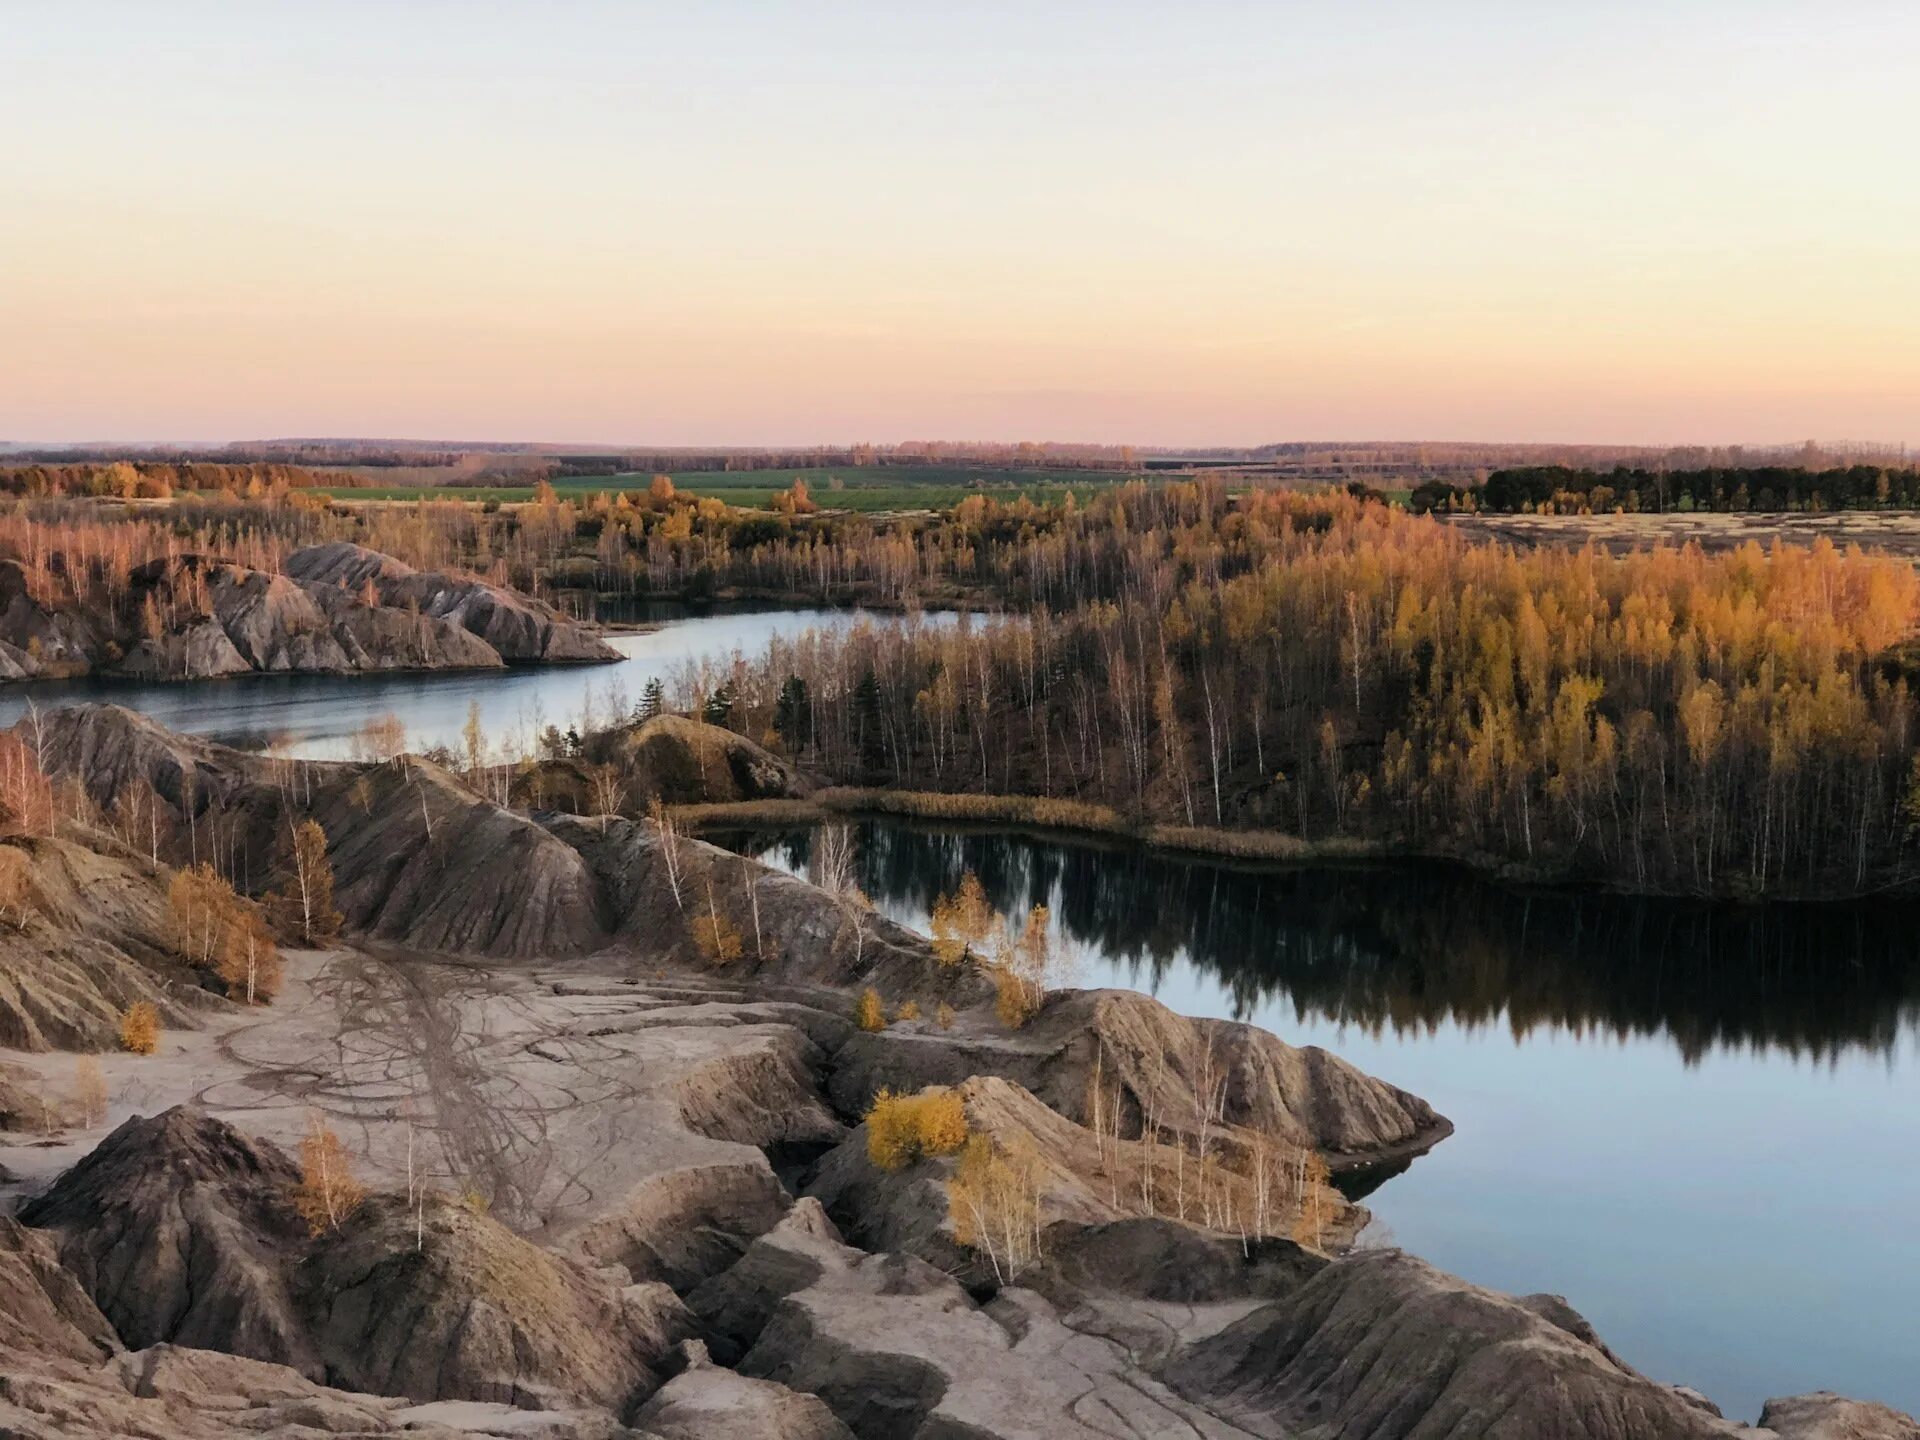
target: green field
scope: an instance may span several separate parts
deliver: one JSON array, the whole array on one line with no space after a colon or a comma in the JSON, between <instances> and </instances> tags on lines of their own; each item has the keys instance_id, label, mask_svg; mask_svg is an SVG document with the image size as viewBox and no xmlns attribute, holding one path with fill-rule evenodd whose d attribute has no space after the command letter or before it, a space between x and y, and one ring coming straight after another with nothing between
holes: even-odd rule
<instances>
[{"instance_id":1,"label":"green field","mask_svg":"<svg viewBox=\"0 0 1920 1440\"><path fill-rule=\"evenodd\" d=\"M742 508L766 508L772 497L803 478L819 508L878 512L948 508L974 493L1006 501L1024 494L1037 503L1057 502L1071 491L1081 500L1124 477L1088 471L980 467L894 466L673 473L675 489L684 494L715 497ZM523 502L534 498L533 485L488 486L378 486L318 491L342 500L413 501L423 499ZM565 477L551 482L559 496L577 500L601 493L647 490L653 475L639 472L609 476Z\"/></svg>"}]
</instances>

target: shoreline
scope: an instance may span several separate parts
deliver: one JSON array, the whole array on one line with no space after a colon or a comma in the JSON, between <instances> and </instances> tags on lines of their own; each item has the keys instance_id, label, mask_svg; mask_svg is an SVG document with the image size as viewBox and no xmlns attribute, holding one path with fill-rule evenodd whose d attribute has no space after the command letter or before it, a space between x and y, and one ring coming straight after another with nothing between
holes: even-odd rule
<instances>
[{"instance_id":1,"label":"shoreline","mask_svg":"<svg viewBox=\"0 0 1920 1440\"><path fill-rule=\"evenodd\" d=\"M1110 805L1013 794L975 794L827 785L806 796L671 806L672 818L693 833L736 827L814 826L836 819L883 818L1028 831L1080 841L1107 840L1168 855L1243 864L1253 868L1349 864L1407 864L1422 862L1458 867L1483 880L1515 888L1684 904L1818 907L1912 900L1913 882L1849 894L1705 892L1623 888L1581 880L1564 872L1535 869L1491 857L1391 841L1344 837L1310 840L1281 831L1134 823Z\"/></svg>"}]
</instances>

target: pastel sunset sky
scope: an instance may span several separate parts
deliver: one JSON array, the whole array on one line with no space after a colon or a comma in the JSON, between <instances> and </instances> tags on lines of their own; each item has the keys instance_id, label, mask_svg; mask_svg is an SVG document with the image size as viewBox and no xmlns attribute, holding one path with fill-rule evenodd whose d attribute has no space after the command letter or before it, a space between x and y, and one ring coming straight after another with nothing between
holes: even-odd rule
<instances>
[{"instance_id":1,"label":"pastel sunset sky","mask_svg":"<svg viewBox=\"0 0 1920 1440\"><path fill-rule=\"evenodd\" d=\"M1032 438L1176 445L1315 438L1645 441L1920 440L1920 5L1869 0L1323 4L411 3L0 3L0 440L183 439L334 435L686 444Z\"/></svg>"}]
</instances>

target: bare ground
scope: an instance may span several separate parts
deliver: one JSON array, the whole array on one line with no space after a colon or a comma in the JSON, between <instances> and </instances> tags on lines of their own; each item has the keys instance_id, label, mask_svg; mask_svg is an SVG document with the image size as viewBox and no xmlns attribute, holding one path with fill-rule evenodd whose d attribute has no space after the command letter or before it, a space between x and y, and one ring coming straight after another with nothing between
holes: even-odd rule
<instances>
[{"instance_id":1,"label":"bare ground","mask_svg":"<svg viewBox=\"0 0 1920 1440\"><path fill-rule=\"evenodd\" d=\"M1751 541L1767 547L1776 540L1807 546L1823 538L1842 548L1852 545L1920 563L1920 513L1868 511L1819 514L1737 513L1561 515L1458 515L1437 517L1473 536L1528 547L1550 544L1580 546L1590 542L1616 553L1660 544L1679 545L1694 541L1710 552L1733 549Z\"/></svg>"},{"instance_id":2,"label":"bare ground","mask_svg":"<svg viewBox=\"0 0 1920 1440\"><path fill-rule=\"evenodd\" d=\"M650 1180L677 1170L766 1164L757 1147L695 1133L681 1119L689 1086L726 1084L729 1063L804 1048L805 1036L780 1018L781 1006L754 1003L723 981L636 971L632 961L609 955L551 970L536 965L492 965L347 950L290 955L287 987L274 1006L212 1019L204 1031L167 1033L157 1056L99 1056L111 1099L103 1124L37 1136L0 1136L0 1163L18 1179L0 1186L0 1210L51 1181L122 1120L187 1101L294 1150L316 1114L340 1133L372 1186L404 1187L410 1160L430 1186L452 1194L476 1193L501 1218L527 1234L555 1237L612 1207ZM75 1088L74 1056L18 1055L51 1096L65 1097Z\"/></svg>"}]
</instances>

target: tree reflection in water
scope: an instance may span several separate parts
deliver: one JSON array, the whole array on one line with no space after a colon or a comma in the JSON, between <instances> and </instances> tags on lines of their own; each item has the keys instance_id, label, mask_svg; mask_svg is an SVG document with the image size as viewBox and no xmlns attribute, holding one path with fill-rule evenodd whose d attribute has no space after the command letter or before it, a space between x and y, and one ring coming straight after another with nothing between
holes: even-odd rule
<instances>
[{"instance_id":1,"label":"tree reflection in water","mask_svg":"<svg viewBox=\"0 0 1920 1440\"><path fill-rule=\"evenodd\" d=\"M1504 1026L1520 1037L1543 1027L1577 1035L1667 1036L1690 1063L1717 1048L1779 1049L1796 1056L1831 1059L1851 1050L1892 1053L1901 1036L1920 1027L1920 904L1888 901L1822 905L1738 905L1509 888L1456 866L1414 862L1367 866L1251 867L1165 855L1130 846L884 820L858 825L860 885L886 912L924 931L932 904L971 868L994 904L1010 916L1047 904L1064 939L1089 959L1089 984L1103 972L1138 989L1156 991L1180 966L1195 966L1225 987L1237 1016L1282 1001L1296 1014L1381 1033ZM805 830L713 836L731 847L804 874L809 835Z\"/></svg>"}]
</instances>

